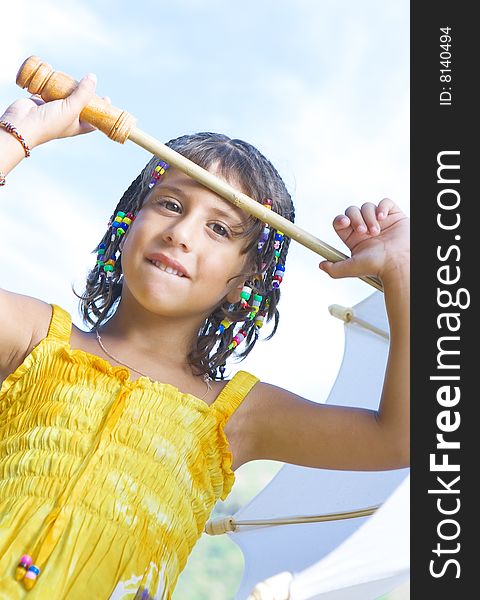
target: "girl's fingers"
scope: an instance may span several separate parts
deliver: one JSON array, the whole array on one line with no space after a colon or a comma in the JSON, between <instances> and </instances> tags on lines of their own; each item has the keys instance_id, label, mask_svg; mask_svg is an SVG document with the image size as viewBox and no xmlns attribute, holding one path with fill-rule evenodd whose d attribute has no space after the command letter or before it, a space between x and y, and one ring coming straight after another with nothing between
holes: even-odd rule
<instances>
[{"instance_id":1,"label":"girl's fingers","mask_svg":"<svg viewBox=\"0 0 480 600\"><path fill-rule=\"evenodd\" d=\"M77 87L65 100L67 106L73 113L79 114L88 103L94 95L97 81L96 75L90 73L81 79Z\"/></svg>"},{"instance_id":2,"label":"girl's fingers","mask_svg":"<svg viewBox=\"0 0 480 600\"><path fill-rule=\"evenodd\" d=\"M385 219L388 215L390 211L395 205L393 201L388 198L383 198L379 203L376 210L377 218L379 220Z\"/></svg>"},{"instance_id":3,"label":"girl's fingers","mask_svg":"<svg viewBox=\"0 0 480 600\"><path fill-rule=\"evenodd\" d=\"M344 214L340 214L335 217L332 224L336 231L343 229L344 229L350 226L350 219Z\"/></svg>"},{"instance_id":4,"label":"girl's fingers","mask_svg":"<svg viewBox=\"0 0 480 600\"><path fill-rule=\"evenodd\" d=\"M351 250L352 257L338 261L323 261L319 264L319 268L334 278L357 277L369 274L378 276L384 267L385 257L385 244L396 237L396 233L392 235L388 232L394 229L398 232L397 221L403 220L402 212L394 202L388 198L383 198L378 205L371 202L364 203L361 208L352 205L347 208L344 215L337 215L333 222L333 226L340 237ZM381 234L385 243L379 244L379 240L374 241L370 238Z\"/></svg>"},{"instance_id":5,"label":"girl's fingers","mask_svg":"<svg viewBox=\"0 0 480 600\"><path fill-rule=\"evenodd\" d=\"M86 121L82 120L80 120L79 132L80 134L89 133L97 130L97 128ZM107 96L101 96L102 100L103 100L109 104L111 104L111 99Z\"/></svg>"},{"instance_id":6,"label":"girl's fingers","mask_svg":"<svg viewBox=\"0 0 480 600\"><path fill-rule=\"evenodd\" d=\"M340 278L362 276L364 273L361 265L356 261L354 257L353 257L335 262L329 261L324 261L319 264L320 269L327 273L331 277L335 279Z\"/></svg>"},{"instance_id":7,"label":"girl's fingers","mask_svg":"<svg viewBox=\"0 0 480 600\"><path fill-rule=\"evenodd\" d=\"M350 223L353 230L359 233L367 233L367 227L361 212L360 208L356 206L349 206L345 211L345 215L350 219Z\"/></svg>"},{"instance_id":8,"label":"girl's fingers","mask_svg":"<svg viewBox=\"0 0 480 600\"><path fill-rule=\"evenodd\" d=\"M370 202L367 202L362 205L361 211L365 224L368 229L368 232L372 235L377 235L380 231L379 223L378 222L376 212L376 205Z\"/></svg>"},{"instance_id":9,"label":"girl's fingers","mask_svg":"<svg viewBox=\"0 0 480 600\"><path fill-rule=\"evenodd\" d=\"M41 106L41 105L45 104L44 100L38 95L31 95L29 99L34 102L37 106Z\"/></svg>"},{"instance_id":10,"label":"girl's fingers","mask_svg":"<svg viewBox=\"0 0 480 600\"><path fill-rule=\"evenodd\" d=\"M395 205L390 199L385 198L377 205L371 202L364 203L361 208L353 205L347 208L344 215L338 215L334 220L334 226L336 230L344 229L347 226L351 226L352 230L358 233L363 234L377 235L381 232L380 221L386 217Z\"/></svg>"}]
</instances>

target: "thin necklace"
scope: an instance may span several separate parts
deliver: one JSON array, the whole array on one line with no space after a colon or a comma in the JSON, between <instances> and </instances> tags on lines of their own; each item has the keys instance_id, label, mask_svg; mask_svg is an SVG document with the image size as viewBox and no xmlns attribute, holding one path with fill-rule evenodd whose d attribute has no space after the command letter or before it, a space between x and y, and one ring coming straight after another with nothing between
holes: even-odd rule
<instances>
[{"instance_id":1,"label":"thin necklace","mask_svg":"<svg viewBox=\"0 0 480 600\"><path fill-rule=\"evenodd\" d=\"M96 336L100 346L105 353L111 358L117 362L125 366L139 374L151 380L149 376L141 372L129 365L121 361L116 357L111 354L105 347L101 339L100 332L96 330ZM207 386L207 390L201 400L205 399L208 394L212 388L210 383L212 380L210 376L205 372L203 379Z\"/></svg>"}]
</instances>

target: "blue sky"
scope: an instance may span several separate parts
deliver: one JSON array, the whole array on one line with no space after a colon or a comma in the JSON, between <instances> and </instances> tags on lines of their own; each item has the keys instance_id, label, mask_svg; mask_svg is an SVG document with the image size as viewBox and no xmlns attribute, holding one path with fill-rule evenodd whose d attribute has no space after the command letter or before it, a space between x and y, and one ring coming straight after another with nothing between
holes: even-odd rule
<instances>
[{"instance_id":1,"label":"blue sky","mask_svg":"<svg viewBox=\"0 0 480 600\"><path fill-rule=\"evenodd\" d=\"M406 0L372 1L300 0L294 3L281 0L232 2L183 0L172 3L75 0L38 2L19 0L1 9L6 24L1 33L0 112L25 93L15 85L16 72L25 58L34 54L77 79L90 70L98 75L98 94L110 96L114 104L137 116L137 126L164 142L185 133L204 130L217 131L250 141L272 160L294 197L297 224L345 253L331 226L332 218L350 205L391 197L409 214L409 4ZM120 196L150 157L145 151L128 141L123 147L98 132L77 138L56 141L38 148L10 174L1 192L3 229L0 238L0 286L59 304L71 312L74 322L83 328L70 285L81 291L86 272L96 261L92 253ZM282 289L280 329L272 341L259 344L247 360L232 369L245 368L263 379L317 401L324 400L337 372L343 351L343 325L328 314L330 303L353 305L374 291L359 280L331 280L317 268L321 257L293 242Z\"/></svg>"}]
</instances>

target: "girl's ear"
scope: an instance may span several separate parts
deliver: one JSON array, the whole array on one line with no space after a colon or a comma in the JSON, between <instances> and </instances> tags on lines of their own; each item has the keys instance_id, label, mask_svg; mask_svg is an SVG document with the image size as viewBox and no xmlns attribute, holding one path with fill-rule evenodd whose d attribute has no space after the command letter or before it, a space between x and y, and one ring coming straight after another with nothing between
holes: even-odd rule
<instances>
[{"instance_id":1,"label":"girl's ear","mask_svg":"<svg viewBox=\"0 0 480 600\"><path fill-rule=\"evenodd\" d=\"M230 304L234 304L239 302L240 300L240 294L243 288L245 282L241 282L227 294L226 299Z\"/></svg>"}]
</instances>

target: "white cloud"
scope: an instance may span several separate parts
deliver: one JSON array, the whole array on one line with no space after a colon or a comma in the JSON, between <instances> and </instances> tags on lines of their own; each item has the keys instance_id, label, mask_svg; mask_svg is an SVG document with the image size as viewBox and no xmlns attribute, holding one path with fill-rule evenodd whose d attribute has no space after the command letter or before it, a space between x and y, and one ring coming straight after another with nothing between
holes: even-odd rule
<instances>
[{"instance_id":1,"label":"white cloud","mask_svg":"<svg viewBox=\"0 0 480 600\"><path fill-rule=\"evenodd\" d=\"M85 208L85 198L52 176L45 175L33 165L23 165L22 173L16 171L9 174L8 185L2 191L2 199L5 203L2 218L2 235L0 239L0 252L2 267L2 277L1 286L14 292L27 294L50 302L63 303L67 309L73 310L77 302L70 288L72 283L79 292L88 268L94 265L96 257L89 254L102 236L102 214L93 207Z\"/></svg>"},{"instance_id":2,"label":"white cloud","mask_svg":"<svg viewBox=\"0 0 480 600\"><path fill-rule=\"evenodd\" d=\"M217 105L214 111L216 129L237 129L242 117L246 139L257 144L279 170L294 196L298 225L346 253L330 224L333 217L351 204L376 201L388 194L408 213L409 177L409 132L408 65L400 48L392 57L397 70L373 56L382 34L374 31L362 6L352 24L338 20L338 7L330 1L317 5L303 1L296 12L289 52L295 60L311 49L311 67L320 66L325 72L301 71L273 61L262 66L261 81L250 80L247 71L233 69L203 84L247 91L245 106ZM82 163L91 173L80 172L78 183L72 184L71 174L81 147L78 140L39 151L33 164L23 165L8 176L8 185L1 191L4 203L4 231L0 239L2 263L2 286L64 305L73 314L77 302L69 288L73 281L80 290L84 275L95 259L89 253L103 233L105 210L96 209L89 197L93 188L106 203L136 158L133 150L104 149L99 141L92 148L93 159ZM185 15L176 7L176 22L160 19L158 29L141 30L142 11L131 12L132 31L123 36L130 13L117 11L116 19L107 20L93 2L22 2L8 3L6 21L23 24L21 28L4 28L0 40L3 60L0 83L14 85L16 71L26 56L51 50L52 67L70 71L70 60L76 65L81 56L86 69L104 59L106 73L115 70L105 63L129 52L129 58L122 67L132 76L136 72L142 80L142 96L122 86L120 81L110 81L107 93L114 98L131 92L131 112L138 104L144 123L149 110L158 113L158 85L164 86L166 69L169 93L181 100L178 90L185 84L185 70L175 68L186 57L201 75L206 45L197 47L202 26L206 27L211 7L196 15L195 22L190 22L188 7L201 6L194 0L184 2ZM294 242L291 246L280 306L280 329L271 342L259 343L247 360L234 367L250 370L266 380L322 402L334 381L343 353L343 325L327 313L329 304L353 305L374 290L359 280L332 280L317 268L322 258ZM161 119L162 134L173 122L204 123L205 112L199 111L198 98L210 98L198 89L199 94ZM243 41L232 39L232 57L239 58ZM248 46L267 60L253 37ZM373 91L366 86L367 75L380 88ZM378 17L388 21L388 7ZM390 26L398 21L394 14ZM108 8L115 12L115 2Z\"/></svg>"},{"instance_id":3,"label":"white cloud","mask_svg":"<svg viewBox=\"0 0 480 600\"><path fill-rule=\"evenodd\" d=\"M78 52L78 47L82 47L84 53L101 49L113 44L112 33L102 23L94 11L79 0L71 0L61 3L50 0L39 2L27 0L6 3L2 10L2 20L12 25L2 27L2 34L0 38L0 48L2 56L2 69L0 73L0 84L11 83L15 81L16 74L21 64L29 55L36 54L39 46L45 53L49 50L58 54L58 47L64 47L64 57ZM48 56L44 58L48 61Z\"/></svg>"},{"instance_id":4,"label":"white cloud","mask_svg":"<svg viewBox=\"0 0 480 600\"><path fill-rule=\"evenodd\" d=\"M341 101L342 94L334 89L317 91L312 89L303 81L290 76L275 75L269 83L283 99L289 115L289 119L279 119L275 124L267 123L263 126L272 133L266 135L273 154L281 139L281 152L290 156L290 163L285 165L285 178L293 182L297 206L298 223L313 229L312 233L318 236L326 235L328 242L338 244L336 236L330 226L332 218L351 204L361 204L366 201L377 202L387 195L395 200L408 215L409 209L409 107L408 90L400 97L390 102L391 109L380 119L374 122L370 134L365 134L361 126L364 115L351 106L346 106Z\"/></svg>"}]
</instances>

